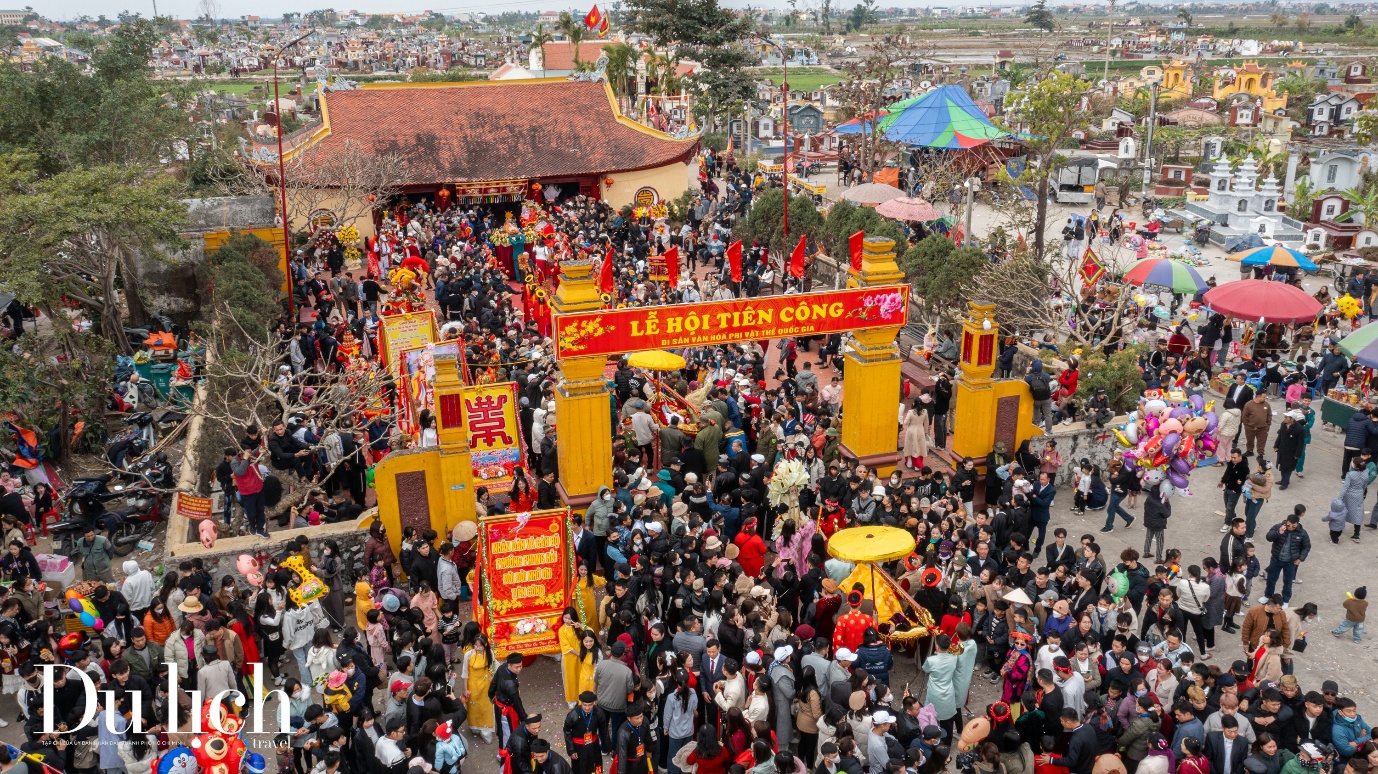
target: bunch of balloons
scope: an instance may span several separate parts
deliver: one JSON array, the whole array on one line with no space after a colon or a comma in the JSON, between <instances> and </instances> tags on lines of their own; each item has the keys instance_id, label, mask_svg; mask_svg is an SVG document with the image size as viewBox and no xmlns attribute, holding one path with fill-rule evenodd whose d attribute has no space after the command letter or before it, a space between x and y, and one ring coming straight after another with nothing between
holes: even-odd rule
<instances>
[{"instance_id":1,"label":"bunch of balloons","mask_svg":"<svg viewBox=\"0 0 1378 774\"><path fill-rule=\"evenodd\" d=\"M90 627L97 632L103 631L104 625L97 610L92 602L79 592L73 589L65 591L64 597L71 610L76 613L82 624Z\"/></svg>"},{"instance_id":2,"label":"bunch of balloons","mask_svg":"<svg viewBox=\"0 0 1378 774\"><path fill-rule=\"evenodd\" d=\"M1125 465L1144 471L1143 483L1148 487L1156 489L1165 500L1177 491L1188 495L1189 475L1197 466L1213 464L1218 443L1215 434L1220 419L1213 409L1213 402L1208 404L1200 395L1188 395L1180 389L1165 393L1150 389L1140 400L1139 409L1129 414L1130 422L1113 431L1118 442L1128 450L1124 452Z\"/></svg>"}]
</instances>

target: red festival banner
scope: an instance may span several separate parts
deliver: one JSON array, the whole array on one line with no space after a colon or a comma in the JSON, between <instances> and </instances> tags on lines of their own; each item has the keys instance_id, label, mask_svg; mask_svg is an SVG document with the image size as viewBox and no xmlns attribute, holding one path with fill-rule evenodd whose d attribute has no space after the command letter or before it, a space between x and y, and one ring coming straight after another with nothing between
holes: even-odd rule
<instances>
[{"instance_id":1,"label":"red festival banner","mask_svg":"<svg viewBox=\"0 0 1378 774\"><path fill-rule=\"evenodd\" d=\"M518 417L518 402L515 382L468 386L463 395L464 412L470 440L472 470L476 485L483 486L494 492L507 490L512 485L515 468L524 464L525 453Z\"/></svg>"},{"instance_id":2,"label":"red festival banner","mask_svg":"<svg viewBox=\"0 0 1378 774\"><path fill-rule=\"evenodd\" d=\"M559 652L557 631L562 614L571 596L571 582L568 535L569 510L563 508L529 513L495 515L479 519L479 593L474 596L474 616L487 631L496 659L503 659L510 652L520 652L526 655Z\"/></svg>"},{"instance_id":3,"label":"red festival banner","mask_svg":"<svg viewBox=\"0 0 1378 774\"><path fill-rule=\"evenodd\" d=\"M899 327L907 323L909 289L907 285L863 288L724 301L555 315L556 358L603 356L653 349L709 345L739 341L828 334L850 330Z\"/></svg>"}]
</instances>

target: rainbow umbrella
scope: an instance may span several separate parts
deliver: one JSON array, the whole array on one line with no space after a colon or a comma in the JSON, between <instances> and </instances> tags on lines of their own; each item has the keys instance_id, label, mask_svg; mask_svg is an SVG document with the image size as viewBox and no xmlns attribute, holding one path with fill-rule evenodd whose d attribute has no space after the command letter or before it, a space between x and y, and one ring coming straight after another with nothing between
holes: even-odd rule
<instances>
[{"instance_id":1,"label":"rainbow umbrella","mask_svg":"<svg viewBox=\"0 0 1378 774\"><path fill-rule=\"evenodd\" d=\"M1342 339L1339 344L1340 351L1354 358L1367 367L1372 368L1378 368L1378 325L1368 324Z\"/></svg>"},{"instance_id":2,"label":"rainbow umbrella","mask_svg":"<svg viewBox=\"0 0 1378 774\"><path fill-rule=\"evenodd\" d=\"M1301 252L1279 245L1272 245L1248 249L1228 256L1225 260L1236 261L1248 266L1267 265L1283 268L1298 268L1305 271L1314 272L1318 270L1318 266Z\"/></svg>"},{"instance_id":3,"label":"rainbow umbrella","mask_svg":"<svg viewBox=\"0 0 1378 774\"><path fill-rule=\"evenodd\" d=\"M1182 262L1163 258L1146 258L1137 261L1126 268L1122 275L1123 280L1128 284L1142 286L1148 289L1159 289L1174 293L1193 294L1205 291L1208 287L1196 270Z\"/></svg>"}]
</instances>

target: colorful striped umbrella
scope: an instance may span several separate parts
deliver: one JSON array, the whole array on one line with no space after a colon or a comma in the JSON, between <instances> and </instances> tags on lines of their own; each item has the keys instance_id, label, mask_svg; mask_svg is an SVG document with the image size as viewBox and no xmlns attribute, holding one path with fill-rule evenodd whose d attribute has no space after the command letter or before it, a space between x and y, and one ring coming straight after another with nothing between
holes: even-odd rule
<instances>
[{"instance_id":1,"label":"colorful striped umbrella","mask_svg":"<svg viewBox=\"0 0 1378 774\"><path fill-rule=\"evenodd\" d=\"M1369 324L1350 334L1340 341L1339 347L1342 352L1356 359L1365 366L1372 368L1378 368L1378 325Z\"/></svg>"},{"instance_id":2,"label":"colorful striped umbrella","mask_svg":"<svg viewBox=\"0 0 1378 774\"><path fill-rule=\"evenodd\" d=\"M1283 268L1299 268L1305 271L1314 272L1318 270L1318 266L1301 252L1279 245L1271 245L1250 249L1227 256L1226 260L1237 261L1249 266L1266 265Z\"/></svg>"},{"instance_id":3,"label":"colorful striped umbrella","mask_svg":"<svg viewBox=\"0 0 1378 774\"><path fill-rule=\"evenodd\" d=\"M1207 286L1197 271L1184 263L1170 259L1158 258L1145 258L1135 262L1125 269L1122 275L1123 280L1128 284L1143 286L1147 289L1160 289L1175 293L1192 294L1205 291Z\"/></svg>"}]
</instances>

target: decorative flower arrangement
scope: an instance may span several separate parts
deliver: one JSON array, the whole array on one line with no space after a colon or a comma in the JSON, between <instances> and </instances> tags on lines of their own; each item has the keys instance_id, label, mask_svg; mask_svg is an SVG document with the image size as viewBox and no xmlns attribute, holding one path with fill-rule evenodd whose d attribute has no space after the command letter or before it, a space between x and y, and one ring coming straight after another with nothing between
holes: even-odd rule
<instances>
[{"instance_id":1,"label":"decorative flower arrangement","mask_svg":"<svg viewBox=\"0 0 1378 774\"><path fill-rule=\"evenodd\" d=\"M335 237L342 243L350 243L359 240L359 233L356 227L349 225L336 232Z\"/></svg>"},{"instance_id":2,"label":"decorative flower arrangement","mask_svg":"<svg viewBox=\"0 0 1378 774\"><path fill-rule=\"evenodd\" d=\"M809 476L801 460L795 459L781 462L775 466L767 491L768 502L773 506L787 505L789 509L788 518L795 519L800 518L799 505L799 495L809 482ZM776 519L772 539L778 537L783 527L784 519Z\"/></svg>"},{"instance_id":3,"label":"decorative flower arrangement","mask_svg":"<svg viewBox=\"0 0 1378 774\"><path fill-rule=\"evenodd\" d=\"M509 235L505 231L499 230L492 233L489 237L489 242L496 247L504 247L511 246L512 241Z\"/></svg>"},{"instance_id":4,"label":"decorative flower arrangement","mask_svg":"<svg viewBox=\"0 0 1378 774\"><path fill-rule=\"evenodd\" d=\"M879 320L888 321L904 310L905 306L904 300L899 291L875 294L862 299L862 308L853 312L853 316L865 321L875 321Z\"/></svg>"}]
</instances>

